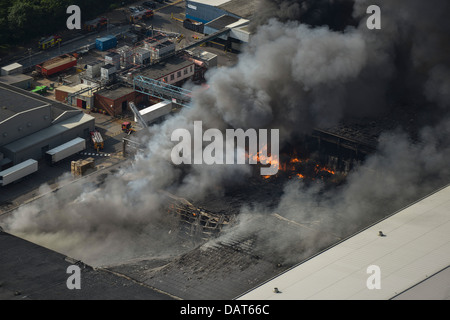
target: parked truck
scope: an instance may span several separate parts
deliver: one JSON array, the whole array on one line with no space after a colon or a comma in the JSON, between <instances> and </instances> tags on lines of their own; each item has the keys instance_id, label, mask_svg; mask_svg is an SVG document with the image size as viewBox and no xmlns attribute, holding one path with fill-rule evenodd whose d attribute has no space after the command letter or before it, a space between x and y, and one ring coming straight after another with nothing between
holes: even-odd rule
<instances>
[{"instance_id":1,"label":"parked truck","mask_svg":"<svg viewBox=\"0 0 450 320\"><path fill-rule=\"evenodd\" d=\"M53 35L49 37L44 37L39 40L38 44L38 48L41 50L45 50L49 48L53 47L60 43L62 40L63 39L59 36L57 35Z\"/></svg>"},{"instance_id":2,"label":"parked truck","mask_svg":"<svg viewBox=\"0 0 450 320\"><path fill-rule=\"evenodd\" d=\"M136 12L135 12L130 15L130 21L131 23L135 23L141 20L146 20L151 19L154 15L154 14L153 10L144 10Z\"/></svg>"},{"instance_id":3,"label":"parked truck","mask_svg":"<svg viewBox=\"0 0 450 320\"><path fill-rule=\"evenodd\" d=\"M45 156L47 163L53 164L66 158L77 153L86 149L86 140L78 137L68 142L50 150L46 152Z\"/></svg>"},{"instance_id":4,"label":"parked truck","mask_svg":"<svg viewBox=\"0 0 450 320\"><path fill-rule=\"evenodd\" d=\"M98 17L98 18L88 21L85 22L83 26L83 30L87 32L98 31L107 26L108 21L106 17Z\"/></svg>"},{"instance_id":5,"label":"parked truck","mask_svg":"<svg viewBox=\"0 0 450 320\"><path fill-rule=\"evenodd\" d=\"M144 121L148 124L154 122L171 113L172 109L172 102L166 100L151 106L139 111L140 115ZM134 120L137 121L137 119Z\"/></svg>"},{"instance_id":6,"label":"parked truck","mask_svg":"<svg viewBox=\"0 0 450 320\"><path fill-rule=\"evenodd\" d=\"M5 186L11 183L31 174L38 171L38 162L32 159L28 159L30 160L25 161L10 168L0 172L0 186Z\"/></svg>"},{"instance_id":7,"label":"parked truck","mask_svg":"<svg viewBox=\"0 0 450 320\"><path fill-rule=\"evenodd\" d=\"M63 54L65 55L58 56L40 64L36 65L36 71L42 75L46 77L50 76L59 72L65 71L77 65L77 58L72 55L68 54Z\"/></svg>"},{"instance_id":8,"label":"parked truck","mask_svg":"<svg viewBox=\"0 0 450 320\"><path fill-rule=\"evenodd\" d=\"M104 148L104 141L101 134L97 131L96 130L90 132L91 138L93 145L94 149L95 149L98 151Z\"/></svg>"}]
</instances>

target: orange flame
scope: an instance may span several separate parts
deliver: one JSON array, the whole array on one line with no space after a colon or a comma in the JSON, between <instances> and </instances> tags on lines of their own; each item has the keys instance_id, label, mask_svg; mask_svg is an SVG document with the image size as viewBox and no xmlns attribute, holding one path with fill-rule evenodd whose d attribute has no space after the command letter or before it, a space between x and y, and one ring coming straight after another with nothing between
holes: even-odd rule
<instances>
[{"instance_id":1,"label":"orange flame","mask_svg":"<svg viewBox=\"0 0 450 320\"><path fill-rule=\"evenodd\" d=\"M307 177L304 175L295 171L299 171L299 164L305 164L311 160L307 158L303 159L298 155L295 152L288 161L281 163L277 157L273 156L266 156L267 144L263 149L256 154L252 155L246 154L247 158L251 158L254 161L261 164L265 163L269 164L269 163L273 166L277 165L280 171L290 173L289 178L295 177L299 179L304 179ZM314 172L317 174L324 172L334 175L336 172L333 170L324 166L317 164L314 168ZM263 176L264 179L268 179L273 176ZM315 177L308 177L312 180L315 180Z\"/></svg>"}]
</instances>

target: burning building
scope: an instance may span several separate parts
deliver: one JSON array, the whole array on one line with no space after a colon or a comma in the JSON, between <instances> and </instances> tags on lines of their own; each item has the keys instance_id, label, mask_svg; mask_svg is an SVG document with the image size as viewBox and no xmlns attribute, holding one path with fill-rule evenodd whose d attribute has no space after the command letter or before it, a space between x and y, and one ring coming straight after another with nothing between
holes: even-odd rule
<instances>
[{"instance_id":1,"label":"burning building","mask_svg":"<svg viewBox=\"0 0 450 320\"><path fill-rule=\"evenodd\" d=\"M447 53L449 27L447 20L450 7L447 1L375 1L383 10L382 30L368 30L365 23L369 0L339 1L278 0L261 2L262 8L252 22L254 34L240 56L236 66L218 69L205 74L209 90L194 90L191 105L159 125L150 127L148 138L139 141L146 147L132 161L93 190L74 185L52 195L51 200L22 207L3 225L6 230L45 244L51 244L94 265L119 264L113 269L131 273L148 284L185 297L233 297L234 290L263 281L387 215L448 183L450 176L450 117L449 113L450 63ZM174 144L170 138L175 129L183 128L192 131L195 120L201 120L211 128L223 131L229 128L274 128L280 130L280 176L267 179L254 175L251 165L207 165L175 166L169 158ZM236 214L235 224L221 230L218 238L199 247L174 252L170 230L155 227L155 222L165 216L165 201L159 190L166 190L189 201L196 208L204 206L206 221L191 219L194 211L187 210L190 226L213 223L218 214ZM144 275L134 271L146 266L155 266ZM197 288L205 288L205 280L208 284L208 295ZM63 207L68 207L63 215L54 215ZM337 179L338 173L344 173L344 179ZM167 72L155 78L171 75Z\"/></svg>"}]
</instances>

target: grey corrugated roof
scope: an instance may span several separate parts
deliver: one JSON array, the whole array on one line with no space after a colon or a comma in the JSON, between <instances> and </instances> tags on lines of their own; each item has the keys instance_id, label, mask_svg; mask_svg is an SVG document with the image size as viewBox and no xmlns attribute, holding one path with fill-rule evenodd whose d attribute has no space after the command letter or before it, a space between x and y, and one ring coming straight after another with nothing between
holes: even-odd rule
<instances>
[{"instance_id":1,"label":"grey corrugated roof","mask_svg":"<svg viewBox=\"0 0 450 320\"><path fill-rule=\"evenodd\" d=\"M12 90L5 85L3 83L0 87L0 122L18 113L41 106L46 105L46 103L29 95Z\"/></svg>"},{"instance_id":2,"label":"grey corrugated roof","mask_svg":"<svg viewBox=\"0 0 450 320\"><path fill-rule=\"evenodd\" d=\"M20 112L26 111L40 106L51 105L52 119L55 119L65 111L71 110L75 110L76 108L51 100L47 98L23 89L19 88L0 82L0 122Z\"/></svg>"},{"instance_id":3,"label":"grey corrugated roof","mask_svg":"<svg viewBox=\"0 0 450 320\"><path fill-rule=\"evenodd\" d=\"M68 290L66 283L68 278L71 274L67 274L67 268L77 262L67 258L63 255L4 232L0 231L0 300L26 299L33 300L73 300L77 299L134 300L140 299L151 300L169 300L173 297L139 284L128 278L100 269L95 269L80 262L76 263L81 269L81 290Z\"/></svg>"},{"instance_id":4,"label":"grey corrugated roof","mask_svg":"<svg viewBox=\"0 0 450 320\"><path fill-rule=\"evenodd\" d=\"M219 8L228 12L236 15L243 18L247 19L249 18L256 12L258 4L261 0L232 0L228 2L219 6Z\"/></svg>"},{"instance_id":5,"label":"grey corrugated roof","mask_svg":"<svg viewBox=\"0 0 450 320\"><path fill-rule=\"evenodd\" d=\"M39 142L60 135L74 127L84 123L90 122L94 122L95 118L89 115L84 113L80 113L70 118L58 123L54 124L49 127L17 140L10 143L2 147L12 152L17 152L25 149L30 148L35 145Z\"/></svg>"},{"instance_id":6,"label":"grey corrugated roof","mask_svg":"<svg viewBox=\"0 0 450 320\"><path fill-rule=\"evenodd\" d=\"M220 30L233 23L239 20L239 19L229 15L224 15L220 17L211 21L205 25L216 30Z\"/></svg>"},{"instance_id":7,"label":"grey corrugated roof","mask_svg":"<svg viewBox=\"0 0 450 320\"><path fill-rule=\"evenodd\" d=\"M398 212L302 263L283 274L263 284L239 298L244 299L264 300L269 299L299 300L306 299L359 299L390 299L450 266L450 186L448 186ZM368 272L368 266L378 266L381 274L380 280L381 288L370 290L367 286L367 281L374 271ZM282 293L275 293L273 288L277 288ZM420 297L426 298L428 294L424 293ZM415 291L415 297L419 297L419 292ZM381 230L382 236L378 235Z\"/></svg>"}]
</instances>

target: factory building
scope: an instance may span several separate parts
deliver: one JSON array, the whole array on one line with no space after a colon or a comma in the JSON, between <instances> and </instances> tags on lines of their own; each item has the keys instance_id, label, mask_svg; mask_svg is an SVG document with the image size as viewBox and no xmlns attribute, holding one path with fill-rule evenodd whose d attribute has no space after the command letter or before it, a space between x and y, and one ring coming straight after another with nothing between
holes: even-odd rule
<instances>
[{"instance_id":1,"label":"factory building","mask_svg":"<svg viewBox=\"0 0 450 320\"><path fill-rule=\"evenodd\" d=\"M227 0L210 0L212 1L204 0L188 1L186 3L186 18L189 19L201 22L205 24L212 20L227 13L219 7L223 4L229 1Z\"/></svg>"},{"instance_id":2,"label":"factory building","mask_svg":"<svg viewBox=\"0 0 450 320\"><path fill-rule=\"evenodd\" d=\"M32 88L34 84L33 77L23 74L14 74L10 75L6 75L0 76L0 82L4 83L20 88L24 89L28 89Z\"/></svg>"},{"instance_id":3,"label":"factory building","mask_svg":"<svg viewBox=\"0 0 450 320\"><path fill-rule=\"evenodd\" d=\"M204 27L204 34L208 35L213 34L217 32L226 28L230 30L229 32L222 35L215 40L215 42L219 41L226 50L241 51L243 43L248 43L251 35L248 28L250 20L245 19L241 19L228 15L224 15L207 23Z\"/></svg>"},{"instance_id":4,"label":"factory building","mask_svg":"<svg viewBox=\"0 0 450 320\"><path fill-rule=\"evenodd\" d=\"M298 300L310 299L315 300L383 300L448 299L450 280L450 215L448 210L450 203L450 184L408 206L310 258L280 275L241 295L240 300L267 300L271 299Z\"/></svg>"},{"instance_id":5,"label":"factory building","mask_svg":"<svg viewBox=\"0 0 450 320\"><path fill-rule=\"evenodd\" d=\"M137 92L132 88L124 86L121 86L114 89L102 89L95 93L94 104L96 109L104 110L112 116L116 116L124 113L128 110L128 106L130 102L137 104L141 103L146 97L143 95Z\"/></svg>"},{"instance_id":6,"label":"factory building","mask_svg":"<svg viewBox=\"0 0 450 320\"><path fill-rule=\"evenodd\" d=\"M256 10L258 0L186 0L186 18L204 23L205 24L224 15L228 15L240 19L240 18L249 19Z\"/></svg>"},{"instance_id":7,"label":"factory building","mask_svg":"<svg viewBox=\"0 0 450 320\"><path fill-rule=\"evenodd\" d=\"M17 63L13 63L13 64L8 65L1 68L1 76L11 75L16 74L22 74L23 72L23 67L21 64Z\"/></svg>"},{"instance_id":8,"label":"factory building","mask_svg":"<svg viewBox=\"0 0 450 320\"><path fill-rule=\"evenodd\" d=\"M218 0L212 1L199 0L195 1L186 1L186 18L190 20L197 21L204 24L202 32L208 36L226 28L231 31L222 35L209 44L221 46L225 50L241 51L243 43L248 43L251 35L249 31L248 26L252 16L257 9L258 0Z\"/></svg>"},{"instance_id":9,"label":"factory building","mask_svg":"<svg viewBox=\"0 0 450 320\"><path fill-rule=\"evenodd\" d=\"M164 82L173 85L180 86L194 75L195 64L194 61L189 60L179 56L174 56L163 61L157 64L153 65L147 69L141 71L139 74L145 77Z\"/></svg>"},{"instance_id":10,"label":"factory building","mask_svg":"<svg viewBox=\"0 0 450 320\"><path fill-rule=\"evenodd\" d=\"M0 169L4 169L30 159L38 160L42 159L46 152L52 149L78 137L89 138L89 132L93 130L95 125L95 119L80 110L52 101L30 92L0 82L0 95L3 99L0 103Z\"/></svg>"},{"instance_id":11,"label":"factory building","mask_svg":"<svg viewBox=\"0 0 450 320\"><path fill-rule=\"evenodd\" d=\"M83 92L83 89L90 88L90 86L83 84L79 84L75 86L61 86L55 89L55 99L57 100L79 108L88 110L94 108L94 96L92 91L87 91ZM72 97L70 96L81 91L82 93L76 95Z\"/></svg>"}]
</instances>

